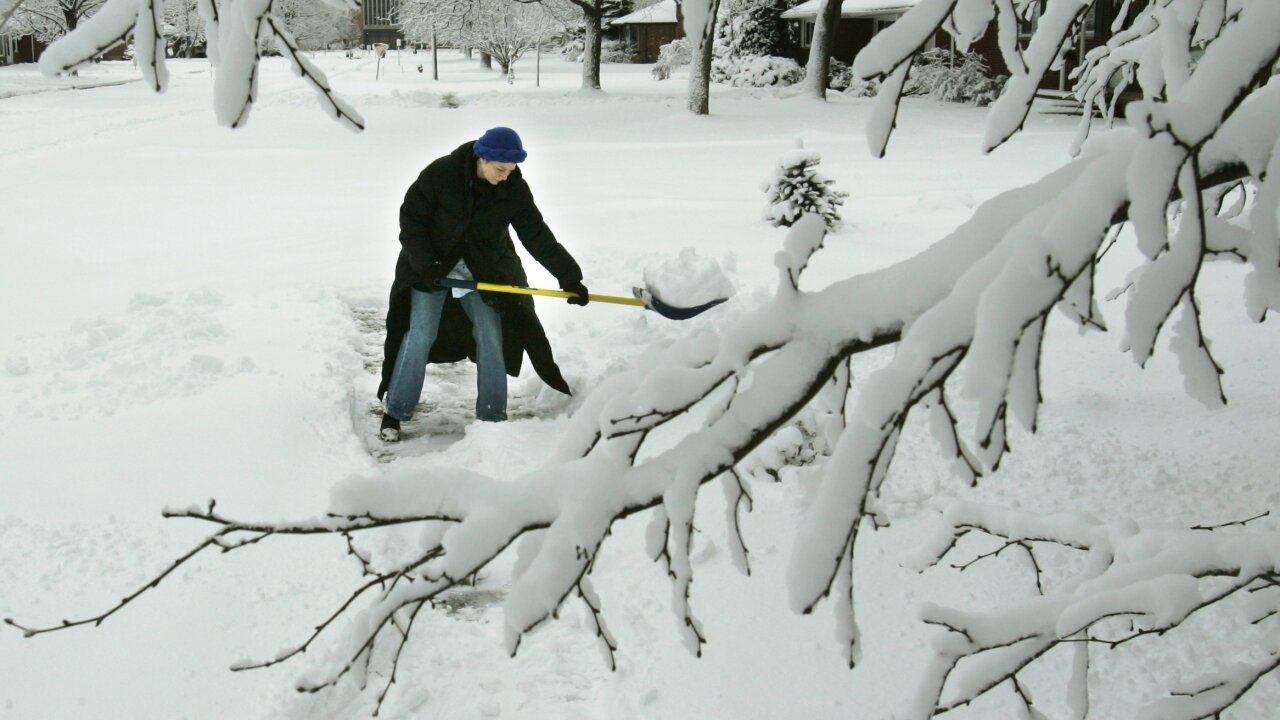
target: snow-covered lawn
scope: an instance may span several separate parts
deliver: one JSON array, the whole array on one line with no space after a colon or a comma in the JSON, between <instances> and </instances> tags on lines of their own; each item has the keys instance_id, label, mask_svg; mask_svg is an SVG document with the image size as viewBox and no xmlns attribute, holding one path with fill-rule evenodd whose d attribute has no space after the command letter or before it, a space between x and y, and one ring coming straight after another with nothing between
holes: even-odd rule
<instances>
[{"instance_id":1,"label":"snow-covered lawn","mask_svg":"<svg viewBox=\"0 0 1280 720\"><path fill-rule=\"evenodd\" d=\"M773 259L785 233L764 223L762 181L797 141L822 154L821 171L847 193L844 228L829 237L804 279L813 288L912 256L949 231L987 197L1038 178L1064 161L1075 120L1031 115L1027 130L991 156L979 154L984 110L907 100L886 160L869 158L862 132L872 101L834 96L825 104L769 92L714 87L710 118L685 111L683 76L653 82L646 66L606 65L602 93L580 92L580 66L544 55L538 88L532 56L519 62L514 84L449 53L433 82L428 54L388 55L375 81L375 60L331 54L314 57L369 125L356 135L319 113L313 93L277 58L264 61L260 97L246 128L232 132L215 125L207 62L171 60L172 87L155 97L125 62L93 65L76 82L104 87L57 93L69 81L37 79L31 66L0 68L0 567L0 615L40 626L95 615L139 587L209 531L159 514L162 508L217 499L220 510L244 519L302 519L325 513L335 482L384 471L363 441L376 382L362 364L368 347L352 309L384 306L397 252L397 210L404 191L425 164L497 124L518 129L531 155L523 168L548 223L581 264L592 292L623 295L685 251L716 264L737 290L729 304L681 324L625 307L540 301L540 313L575 398L543 390L529 369L512 387L538 409L534 417L466 431L389 467L419 469L426 484L434 467L465 467L493 477L511 477L545 462L564 423L588 391L653 345L726 324L767 299L778 281ZM939 569L918 576L900 566L924 539L921 516L940 498L959 497L1038 511L1075 510L1176 526L1237 520L1280 508L1280 385L1273 370L1280 337L1243 317L1240 267L1223 263L1201 279L1200 294L1231 404L1212 413L1184 395L1173 358L1161 352L1141 371L1118 349L1123 311L1103 306L1112 333L1080 336L1068 322L1049 324L1039 435L1014 432L1012 456L975 491L950 478L921 422L907 425L885 500L899 522L867 539L856 591L864 633L863 665L852 672L842 663L829 611L802 618L788 612L783 576L796 526L812 487L804 471L785 471L781 483L754 483L755 509L742 523L754 573L739 576L728 557L720 497L708 497L699 517L692 602L709 639L699 660L679 643L668 578L644 553L642 516L617 526L593 576L620 648L618 672L609 674L578 604L527 640L514 660L503 653L500 593L509 561L446 609L420 617L384 713L394 717L888 718L913 690L912 675L928 654L915 607L924 600L982 607L1035 591L1015 563L1003 559L961 574ZM359 584L359 566L339 538L281 540L190 564L103 624L31 639L0 626L0 718L352 717L369 710L370 698L333 693L299 697L290 682L319 656L244 674L226 670L244 658L266 659L301 641ZM1202 621L1176 654L1154 655L1138 642L1110 652L1095 667L1095 718L1124 718L1175 678L1219 664L1212 640L1235 630ZM1268 677L1235 713L1259 719L1280 700L1276 679ZM970 718L1014 717L1013 706L985 700L953 714ZM1045 671L1036 690L1050 708L1061 706L1061 675ZM853 372L863 379L893 352L889 348L859 357ZM554 287L554 280L529 259L532 284ZM1099 287L1119 287L1125 279L1104 265Z\"/></svg>"}]
</instances>

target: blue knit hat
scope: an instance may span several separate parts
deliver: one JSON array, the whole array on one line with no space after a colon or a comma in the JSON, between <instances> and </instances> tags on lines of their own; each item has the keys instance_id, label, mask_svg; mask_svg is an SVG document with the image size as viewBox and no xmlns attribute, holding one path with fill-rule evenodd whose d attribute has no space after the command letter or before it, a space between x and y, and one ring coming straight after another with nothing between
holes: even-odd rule
<instances>
[{"instance_id":1,"label":"blue knit hat","mask_svg":"<svg viewBox=\"0 0 1280 720\"><path fill-rule=\"evenodd\" d=\"M478 157L493 162L521 163L527 158L527 154L523 148L520 138L514 130L506 127L496 127L486 131L474 144L474 152Z\"/></svg>"}]
</instances>

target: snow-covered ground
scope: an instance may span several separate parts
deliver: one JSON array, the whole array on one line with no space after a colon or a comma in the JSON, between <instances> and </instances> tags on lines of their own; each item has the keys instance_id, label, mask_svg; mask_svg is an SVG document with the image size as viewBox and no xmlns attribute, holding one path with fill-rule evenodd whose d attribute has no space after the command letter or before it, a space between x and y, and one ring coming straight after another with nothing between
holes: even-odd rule
<instances>
[{"instance_id":1,"label":"snow-covered ground","mask_svg":"<svg viewBox=\"0 0 1280 720\"><path fill-rule=\"evenodd\" d=\"M872 101L835 96L826 104L769 92L714 88L710 118L685 111L683 77L653 82L646 66L606 65L602 93L581 93L579 66L547 55L537 88L532 57L520 63L514 85L456 55L444 55L436 82L426 54L389 55L376 81L374 59L316 55L336 90L363 113L369 130L355 135L319 113L313 93L277 58L263 62L260 99L247 126L234 132L215 126L208 63L173 60L171 89L155 97L127 63L88 66L74 83L101 87L60 93L70 81L38 79L32 66L0 67L0 505L0 615L38 626L97 614L151 578L210 529L160 517L160 509L217 499L220 510L244 519L301 519L324 513L335 482L386 470L365 445L375 381L363 363L371 348L353 309L384 306L396 255L397 209L405 189L426 163L496 124L517 128L531 154L523 170L550 225L580 262L592 292L623 295L685 253L715 264L737 291L730 303L680 324L625 307L540 301L540 313L576 397L559 399L527 372L512 387L536 412L499 426L474 425L390 467L466 467L501 479L541 464L582 396L651 345L724 324L765 300L776 284L774 257L784 233L762 221L762 181L798 140L822 155L821 171L849 194L844 219L804 277L810 287L891 264L928 247L995 193L1032 181L1065 160L1074 120L1032 115L1025 132L989 157L979 154L983 109L907 100L886 160L869 158L862 132ZM954 496L1039 511L1070 509L1176 525L1225 522L1280 508L1280 388L1271 361L1280 351L1274 327L1247 323L1240 303L1242 268L1222 263L1205 275L1199 289L1215 354L1226 367L1227 409L1210 413L1182 393L1175 361L1162 352L1141 371L1118 348L1123 312L1103 304L1112 333L1079 336L1068 322L1049 325L1040 433L1013 435L1014 454L974 492L948 477L927 431L913 422L904 434L886 498L898 522L867 539L856 591L865 638L863 665L851 672L842 662L829 612L792 616L782 580L795 528L811 488L801 472L754 486L755 509L743 522L754 574L741 577L728 559L718 496L702 503L692 600L709 637L701 659L690 657L679 641L667 577L644 556L643 517L621 523L592 574L620 648L618 672L608 673L577 605L527 640L514 660L503 653L499 595L508 563L419 622L383 714L393 717L893 718L927 653L915 609L921 601L985 605L1029 592L1029 579L999 561L962 574L937 569L918 576L899 566L923 539L920 518L937 498ZM0 626L0 718L352 717L368 711L370 700L333 693L299 697L289 683L312 658L265 670L231 674L228 665L300 643L359 583L359 568L339 539L283 539L192 563L103 624L29 639ZM1211 639L1225 632L1206 621L1171 655L1128 644L1095 666L1095 717L1125 718L1174 679L1219 664ZM1257 719L1280 701L1278 682L1268 677L1236 712ZM993 698L955 712L957 718L1015 718L1014 706ZM1051 709L1062 692L1059 676L1045 670L1036 689ZM863 379L892 349L860 356L854 373ZM1099 286L1118 287L1125 278L1104 264ZM531 282L554 288L554 281L530 259ZM465 365L448 382L473 393Z\"/></svg>"}]
</instances>

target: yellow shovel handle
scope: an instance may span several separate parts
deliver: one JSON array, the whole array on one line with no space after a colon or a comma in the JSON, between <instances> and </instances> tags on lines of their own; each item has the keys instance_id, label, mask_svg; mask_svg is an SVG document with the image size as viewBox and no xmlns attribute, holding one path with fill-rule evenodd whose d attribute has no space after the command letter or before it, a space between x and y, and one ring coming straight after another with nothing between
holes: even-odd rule
<instances>
[{"instance_id":1,"label":"yellow shovel handle","mask_svg":"<svg viewBox=\"0 0 1280 720\"><path fill-rule=\"evenodd\" d=\"M475 282L476 289L481 291L502 292L512 294L566 298L576 298L578 294L565 291L522 287L481 282ZM647 304L643 299L608 295L588 294L590 301L643 307Z\"/></svg>"}]
</instances>

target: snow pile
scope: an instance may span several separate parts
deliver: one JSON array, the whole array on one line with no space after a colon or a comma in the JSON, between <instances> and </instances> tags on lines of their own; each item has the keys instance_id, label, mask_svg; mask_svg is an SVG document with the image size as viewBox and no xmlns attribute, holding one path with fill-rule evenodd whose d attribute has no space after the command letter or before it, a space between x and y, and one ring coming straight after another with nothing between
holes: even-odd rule
<instances>
[{"instance_id":1,"label":"snow pile","mask_svg":"<svg viewBox=\"0 0 1280 720\"><path fill-rule=\"evenodd\" d=\"M668 304L683 307L691 307L732 296L734 291L733 285L716 260L699 255L694 247L683 248L676 259L666 261L656 266L646 267L643 274L645 286L653 294Z\"/></svg>"}]
</instances>

